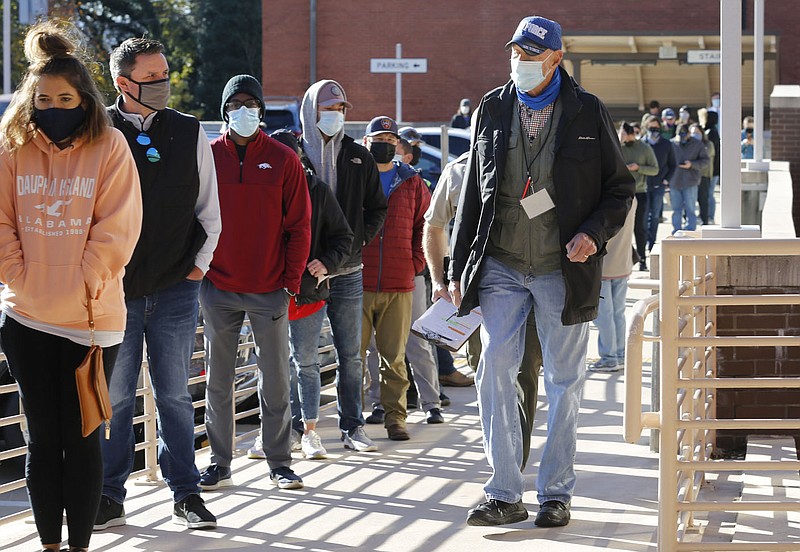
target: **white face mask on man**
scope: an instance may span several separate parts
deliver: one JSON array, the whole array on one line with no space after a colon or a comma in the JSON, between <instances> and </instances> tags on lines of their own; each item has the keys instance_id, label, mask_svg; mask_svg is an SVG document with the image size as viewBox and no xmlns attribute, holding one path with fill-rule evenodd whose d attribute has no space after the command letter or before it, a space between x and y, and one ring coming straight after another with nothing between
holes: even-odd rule
<instances>
[{"instance_id":1,"label":"white face mask on man","mask_svg":"<svg viewBox=\"0 0 800 552\"><path fill-rule=\"evenodd\" d=\"M317 124L318 129L327 136L333 137L344 127L344 113L340 111L321 111L319 114L320 118Z\"/></svg>"},{"instance_id":2,"label":"white face mask on man","mask_svg":"<svg viewBox=\"0 0 800 552\"><path fill-rule=\"evenodd\" d=\"M552 54L552 52L548 57L541 61L523 61L517 56L512 56L511 61L511 71L510 75L512 80L519 89L524 92L528 92L534 89L542 83L547 77L543 70L543 66Z\"/></svg>"}]
</instances>

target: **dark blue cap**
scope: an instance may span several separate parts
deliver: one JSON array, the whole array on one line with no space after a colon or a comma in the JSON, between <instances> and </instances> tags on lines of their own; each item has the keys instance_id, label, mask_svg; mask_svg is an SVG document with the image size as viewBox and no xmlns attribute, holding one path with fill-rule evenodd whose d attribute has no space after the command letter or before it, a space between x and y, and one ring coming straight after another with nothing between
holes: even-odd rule
<instances>
[{"instance_id":1,"label":"dark blue cap","mask_svg":"<svg viewBox=\"0 0 800 552\"><path fill-rule=\"evenodd\" d=\"M385 116L379 116L372 119L367 126L365 136L372 136L383 133L391 133L399 138L398 127L397 123L389 117Z\"/></svg>"},{"instance_id":2,"label":"dark blue cap","mask_svg":"<svg viewBox=\"0 0 800 552\"><path fill-rule=\"evenodd\" d=\"M556 22L540 16L530 16L521 20L511 40L506 44L505 48L508 49L514 44L520 47L528 54L534 56L538 55L549 49L554 50L562 50L562 41L561 37L562 33L561 26Z\"/></svg>"}]
</instances>

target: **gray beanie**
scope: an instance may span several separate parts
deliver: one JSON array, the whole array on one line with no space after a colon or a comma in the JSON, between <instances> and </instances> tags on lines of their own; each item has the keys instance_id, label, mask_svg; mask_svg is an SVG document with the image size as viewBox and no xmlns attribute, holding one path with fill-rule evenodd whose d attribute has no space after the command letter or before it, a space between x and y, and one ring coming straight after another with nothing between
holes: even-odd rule
<instances>
[{"instance_id":1,"label":"gray beanie","mask_svg":"<svg viewBox=\"0 0 800 552\"><path fill-rule=\"evenodd\" d=\"M220 113L223 121L227 121L226 117L225 106L228 102L230 98L238 93L245 93L252 96L258 100L261 105L262 116L263 114L263 91L261 85L257 79L249 75L241 74L230 78L223 89Z\"/></svg>"}]
</instances>

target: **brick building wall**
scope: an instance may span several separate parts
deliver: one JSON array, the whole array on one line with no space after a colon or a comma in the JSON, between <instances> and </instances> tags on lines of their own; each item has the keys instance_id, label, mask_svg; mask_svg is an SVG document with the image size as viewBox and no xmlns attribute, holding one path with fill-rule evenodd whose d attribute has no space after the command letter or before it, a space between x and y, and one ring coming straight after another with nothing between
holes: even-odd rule
<instances>
[{"instance_id":1,"label":"brick building wall","mask_svg":"<svg viewBox=\"0 0 800 552\"><path fill-rule=\"evenodd\" d=\"M721 295L800 294L800 270L793 258L742 258L731 259L720 271L720 280L732 285L719 285L716 292ZM761 306L737 306L717 307L717 336L773 336L777 335L800 336L800 305L765 305ZM800 377L800 347L724 347L717 349L718 376L731 378L768 377ZM800 418L800 389L728 389L717 391L717 417L726 419L745 418L765 419ZM718 430L717 435L717 447L723 451L741 449L746 445L746 435L760 433L753 430ZM800 432L786 432L796 439L800 439ZM748 280L758 285L740 285Z\"/></svg>"},{"instance_id":2,"label":"brick building wall","mask_svg":"<svg viewBox=\"0 0 800 552\"><path fill-rule=\"evenodd\" d=\"M460 97L470 97L474 104L487 91L506 82L510 68L507 53L503 48L521 18L532 13L533 5L479 0L412 0L391 4L341 0L337 2L317 2L317 79L332 78L339 80L355 107L348 115L349 120L366 120L378 113L395 114L395 74L373 74L369 72L369 58L395 57L395 43L403 44L403 57L428 58L428 73L403 75L403 112L405 120L436 121L448 119L456 109ZM719 1L673 0L643 3L639 0L616 0L612 3L577 0L543 0L535 4L535 12L560 21L565 35L640 34L653 35L719 34ZM309 84L309 28L310 2L301 0L263 0L263 70L265 94L270 95L302 95ZM800 15L795 2L766 2L765 33L779 35L779 52L800 52L800 34L796 33ZM779 83L800 83L800 56L779 53ZM753 0L744 3L745 32L752 32Z\"/></svg>"},{"instance_id":3,"label":"brick building wall","mask_svg":"<svg viewBox=\"0 0 800 552\"><path fill-rule=\"evenodd\" d=\"M800 237L800 87L792 86L776 87L771 97L773 106L770 112L770 124L772 131L772 149L771 158L790 162L789 168L792 180L793 195L792 204L792 215L796 235Z\"/></svg>"}]
</instances>

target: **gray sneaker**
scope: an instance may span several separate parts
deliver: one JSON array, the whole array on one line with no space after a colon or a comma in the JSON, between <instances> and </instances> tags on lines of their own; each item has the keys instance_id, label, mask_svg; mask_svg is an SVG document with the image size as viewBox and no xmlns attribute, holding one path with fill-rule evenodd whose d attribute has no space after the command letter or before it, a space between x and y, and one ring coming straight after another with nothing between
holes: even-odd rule
<instances>
[{"instance_id":1,"label":"gray sneaker","mask_svg":"<svg viewBox=\"0 0 800 552\"><path fill-rule=\"evenodd\" d=\"M110 527L124 526L126 523L125 513L123 505L104 495L101 498L93 530L98 531L104 530Z\"/></svg>"},{"instance_id":2,"label":"gray sneaker","mask_svg":"<svg viewBox=\"0 0 800 552\"><path fill-rule=\"evenodd\" d=\"M291 428L291 452L297 452L302 450L302 445L301 440L302 434Z\"/></svg>"},{"instance_id":3,"label":"gray sneaker","mask_svg":"<svg viewBox=\"0 0 800 552\"><path fill-rule=\"evenodd\" d=\"M281 467L270 471L269 476L273 484L282 489L301 489L304 485L302 479L298 476L288 467Z\"/></svg>"},{"instance_id":4,"label":"gray sneaker","mask_svg":"<svg viewBox=\"0 0 800 552\"><path fill-rule=\"evenodd\" d=\"M377 451L377 447L373 441L368 437L362 425L357 427L343 433L341 438L344 443L344 447L359 452L370 452Z\"/></svg>"}]
</instances>

